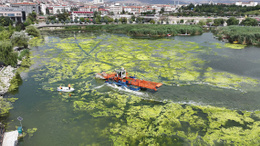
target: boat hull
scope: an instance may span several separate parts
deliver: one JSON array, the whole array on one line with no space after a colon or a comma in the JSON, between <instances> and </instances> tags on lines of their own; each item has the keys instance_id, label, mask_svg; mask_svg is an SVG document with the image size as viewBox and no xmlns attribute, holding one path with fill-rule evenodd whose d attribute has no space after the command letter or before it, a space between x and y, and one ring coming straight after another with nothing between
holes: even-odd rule
<instances>
[{"instance_id":1,"label":"boat hull","mask_svg":"<svg viewBox=\"0 0 260 146\"><path fill-rule=\"evenodd\" d=\"M62 92L72 92L76 89L72 88L69 89L69 87L62 87L62 89L59 88L61 87L57 87L57 91Z\"/></svg>"}]
</instances>

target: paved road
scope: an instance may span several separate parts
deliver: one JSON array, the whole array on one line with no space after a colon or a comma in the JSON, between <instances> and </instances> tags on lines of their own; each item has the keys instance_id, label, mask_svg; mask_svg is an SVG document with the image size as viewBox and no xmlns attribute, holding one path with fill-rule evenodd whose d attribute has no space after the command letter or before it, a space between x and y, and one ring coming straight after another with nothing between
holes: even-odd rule
<instances>
[{"instance_id":1,"label":"paved road","mask_svg":"<svg viewBox=\"0 0 260 146\"><path fill-rule=\"evenodd\" d=\"M201 20L203 20L212 19L212 20L221 18L226 20L230 18L228 17L182 17L171 16L167 17L161 17L166 19L168 18L170 24L175 24L181 20L184 20L184 23L189 20L194 20L195 23L197 23ZM81 26L92 25L96 25L91 23L90 24L86 23L88 24L83 23L83 24L76 23L75 25L75 23L61 24L62 23L58 24L47 24L44 22L34 25L38 28L49 27L56 27L73 26ZM154 17L154 18L149 16L150 19L156 19L154 20L159 21L160 18L158 17ZM244 19L245 19L244 17L242 18L237 18L239 21L240 22ZM260 17L254 17L252 18L260 19ZM105 25L105 23L101 24L104 25ZM145 15L144 18L146 18ZM99 23L98 25L100 25Z\"/></svg>"}]
</instances>

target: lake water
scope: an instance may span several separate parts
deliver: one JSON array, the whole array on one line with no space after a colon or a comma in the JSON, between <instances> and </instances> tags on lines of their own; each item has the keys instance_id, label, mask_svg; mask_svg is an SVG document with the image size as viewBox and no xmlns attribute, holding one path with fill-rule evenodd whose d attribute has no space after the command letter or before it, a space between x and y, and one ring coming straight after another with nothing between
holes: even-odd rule
<instances>
[{"instance_id":1,"label":"lake water","mask_svg":"<svg viewBox=\"0 0 260 146\"><path fill-rule=\"evenodd\" d=\"M25 132L29 129L38 128L33 135L28 135L21 140L19 145L55 146L60 145L66 146L77 145L135 145L142 144L146 145L203 144L253 144L258 143L260 130L255 128L260 121L260 97L259 83L260 77L260 48L255 46L247 46L226 44L215 39L212 33L205 33L199 36L178 36L153 40L147 39L135 39L124 35L110 34L96 34L83 32L63 31L43 32L44 38L38 47L31 48L33 64L28 71L22 73L23 82L17 94L7 96L20 98L13 104L14 108L10 112L8 130L12 130L19 125L18 116L23 117L22 125ZM95 73L104 71L109 72L122 67L126 68L130 75L134 75L138 78L163 83L157 92L150 90L135 92L104 84L103 80L94 79ZM69 83L77 90L73 93L60 93L55 90L60 85L67 86ZM253 140L251 134L255 134Z\"/></svg>"}]
</instances>

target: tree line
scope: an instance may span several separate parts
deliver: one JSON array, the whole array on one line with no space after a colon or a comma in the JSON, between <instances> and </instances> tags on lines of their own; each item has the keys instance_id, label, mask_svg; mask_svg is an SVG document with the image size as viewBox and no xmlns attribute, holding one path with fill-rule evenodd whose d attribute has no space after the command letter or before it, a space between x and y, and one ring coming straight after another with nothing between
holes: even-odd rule
<instances>
[{"instance_id":1,"label":"tree line","mask_svg":"<svg viewBox=\"0 0 260 146\"><path fill-rule=\"evenodd\" d=\"M178 13L173 13L170 15L177 16L223 16L221 17L228 16L245 16L246 12L258 10L260 9L260 5L259 5L252 7L241 6L231 5L227 5L223 4L219 5L208 5L210 4L195 5L191 3L187 6L183 6L180 8ZM258 12L256 11L254 15L260 15L260 14L259 10Z\"/></svg>"},{"instance_id":2,"label":"tree line","mask_svg":"<svg viewBox=\"0 0 260 146\"><path fill-rule=\"evenodd\" d=\"M29 17L35 15L33 14L29 14L29 16L25 22L25 23L18 22L14 28L13 23L9 17L0 17L0 62L5 65L10 65L14 67L16 67L18 59L20 60L24 57L28 57L29 53L29 51L28 50L24 50L20 52L15 51L13 48L16 47L20 50L21 49L28 49L28 42L30 38L30 36L38 37L41 35L40 34L39 30L32 26L27 26L26 22L30 21L34 22L36 19L36 17Z\"/></svg>"}]
</instances>

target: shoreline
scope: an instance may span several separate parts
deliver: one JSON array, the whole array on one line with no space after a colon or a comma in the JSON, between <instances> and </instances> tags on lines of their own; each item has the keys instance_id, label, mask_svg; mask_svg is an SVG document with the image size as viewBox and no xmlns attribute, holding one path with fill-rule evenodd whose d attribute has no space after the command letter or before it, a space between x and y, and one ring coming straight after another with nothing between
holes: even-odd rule
<instances>
[{"instance_id":1,"label":"shoreline","mask_svg":"<svg viewBox=\"0 0 260 146\"><path fill-rule=\"evenodd\" d=\"M1 67L0 76L0 97L4 97L4 95L8 92L9 88L11 85L11 81L17 72L17 68L12 67L9 65L10 66L6 66L2 68Z\"/></svg>"}]
</instances>

